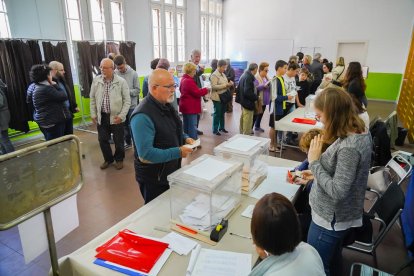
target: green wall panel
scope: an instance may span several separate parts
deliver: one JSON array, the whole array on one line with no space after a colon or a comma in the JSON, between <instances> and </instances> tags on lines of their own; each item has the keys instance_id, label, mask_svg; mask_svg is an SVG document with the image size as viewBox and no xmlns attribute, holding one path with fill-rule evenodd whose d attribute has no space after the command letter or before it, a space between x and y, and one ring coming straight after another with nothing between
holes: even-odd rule
<instances>
[{"instance_id":1,"label":"green wall panel","mask_svg":"<svg viewBox=\"0 0 414 276\"><path fill-rule=\"evenodd\" d=\"M369 99L396 101L400 90L400 87L403 76L402 74L392 73L383 73L369 72L368 77L366 80L367 89L366 90L366 94Z\"/></svg>"}]
</instances>

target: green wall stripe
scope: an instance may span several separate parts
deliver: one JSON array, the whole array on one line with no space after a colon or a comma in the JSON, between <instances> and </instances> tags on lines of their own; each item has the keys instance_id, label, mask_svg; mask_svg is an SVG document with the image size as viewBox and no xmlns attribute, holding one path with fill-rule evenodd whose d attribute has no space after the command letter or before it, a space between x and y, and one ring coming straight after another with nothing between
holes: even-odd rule
<instances>
[{"instance_id":1,"label":"green wall stripe","mask_svg":"<svg viewBox=\"0 0 414 276\"><path fill-rule=\"evenodd\" d=\"M368 77L366 80L367 89L366 90L366 95L369 99L380 100L396 101L400 90L400 86L403 78L403 74L395 73L383 73L369 72Z\"/></svg>"}]
</instances>

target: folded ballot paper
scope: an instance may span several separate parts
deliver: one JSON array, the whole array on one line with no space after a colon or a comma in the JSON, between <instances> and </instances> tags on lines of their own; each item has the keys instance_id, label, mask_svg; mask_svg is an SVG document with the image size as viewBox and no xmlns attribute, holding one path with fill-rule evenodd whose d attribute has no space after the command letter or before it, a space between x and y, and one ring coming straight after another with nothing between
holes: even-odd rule
<instances>
[{"instance_id":1,"label":"folded ballot paper","mask_svg":"<svg viewBox=\"0 0 414 276\"><path fill-rule=\"evenodd\" d=\"M186 272L186 276L212 276L210 275L219 276L247 276L251 270L251 261L252 255L248 254L202 248L198 244L197 247L192 250L190 261Z\"/></svg>"},{"instance_id":2,"label":"folded ballot paper","mask_svg":"<svg viewBox=\"0 0 414 276\"><path fill-rule=\"evenodd\" d=\"M125 274L138 276L147 275L157 275L168 258L172 251L168 247L168 243L147 237L138 235L130 230L125 229L121 231L115 236L104 244L96 248L96 259L94 263Z\"/></svg>"}]
</instances>

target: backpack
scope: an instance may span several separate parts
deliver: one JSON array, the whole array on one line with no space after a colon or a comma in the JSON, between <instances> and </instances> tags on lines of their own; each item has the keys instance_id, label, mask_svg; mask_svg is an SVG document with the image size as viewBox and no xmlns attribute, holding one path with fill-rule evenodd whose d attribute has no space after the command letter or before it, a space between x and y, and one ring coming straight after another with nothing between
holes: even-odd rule
<instances>
[{"instance_id":1,"label":"backpack","mask_svg":"<svg viewBox=\"0 0 414 276\"><path fill-rule=\"evenodd\" d=\"M371 162L371 167L376 166L385 166L391 158L391 154L390 139L387 133L387 129L385 124L382 120L378 120L374 123L373 123L369 130L372 137L373 145L372 157Z\"/></svg>"}]
</instances>

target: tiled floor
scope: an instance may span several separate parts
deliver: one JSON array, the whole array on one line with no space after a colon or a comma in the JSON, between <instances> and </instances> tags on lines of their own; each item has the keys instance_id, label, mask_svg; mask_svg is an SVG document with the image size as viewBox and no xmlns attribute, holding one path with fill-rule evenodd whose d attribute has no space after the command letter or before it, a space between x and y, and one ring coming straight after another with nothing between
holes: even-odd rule
<instances>
[{"instance_id":1,"label":"tiled floor","mask_svg":"<svg viewBox=\"0 0 414 276\"><path fill-rule=\"evenodd\" d=\"M78 195L78 206L80 222L80 226L56 244L58 255L63 256L77 249L108 228L142 206L143 201L134 178L133 159L133 149L127 151L123 170L117 171L113 166L103 171L99 169L102 159L96 135L85 132L76 131L83 144L83 152L86 157L82 161L84 180L84 186ZM50 268L49 254L46 252L27 265L24 261L18 231L15 227L6 231L0 232L0 276L19 275L28 275L35 276L47 275ZM182 162L185 164L205 153L212 153L214 147L238 132L240 109L239 105L235 104L234 112L226 115L226 122L229 133L221 136L216 136L211 133L212 118L210 114L212 108L209 104L201 122L200 129L204 131L202 138L202 149L198 150ZM389 272L395 271L404 261L406 257L400 228L396 226L386 238L383 243L378 249L378 259L380 268ZM372 258L361 254L352 252L344 249L344 276L348 274L350 264L357 261L372 264ZM395 108L393 104L381 102L370 102L368 110L371 116L379 115L384 118ZM300 161L304 158L304 154L294 149L287 149L282 157ZM267 130L269 116L265 115L261 126ZM413 152L414 146L409 144L404 149ZM258 135L267 137L267 133L259 133ZM412 275L408 270L403 275Z\"/></svg>"}]
</instances>

